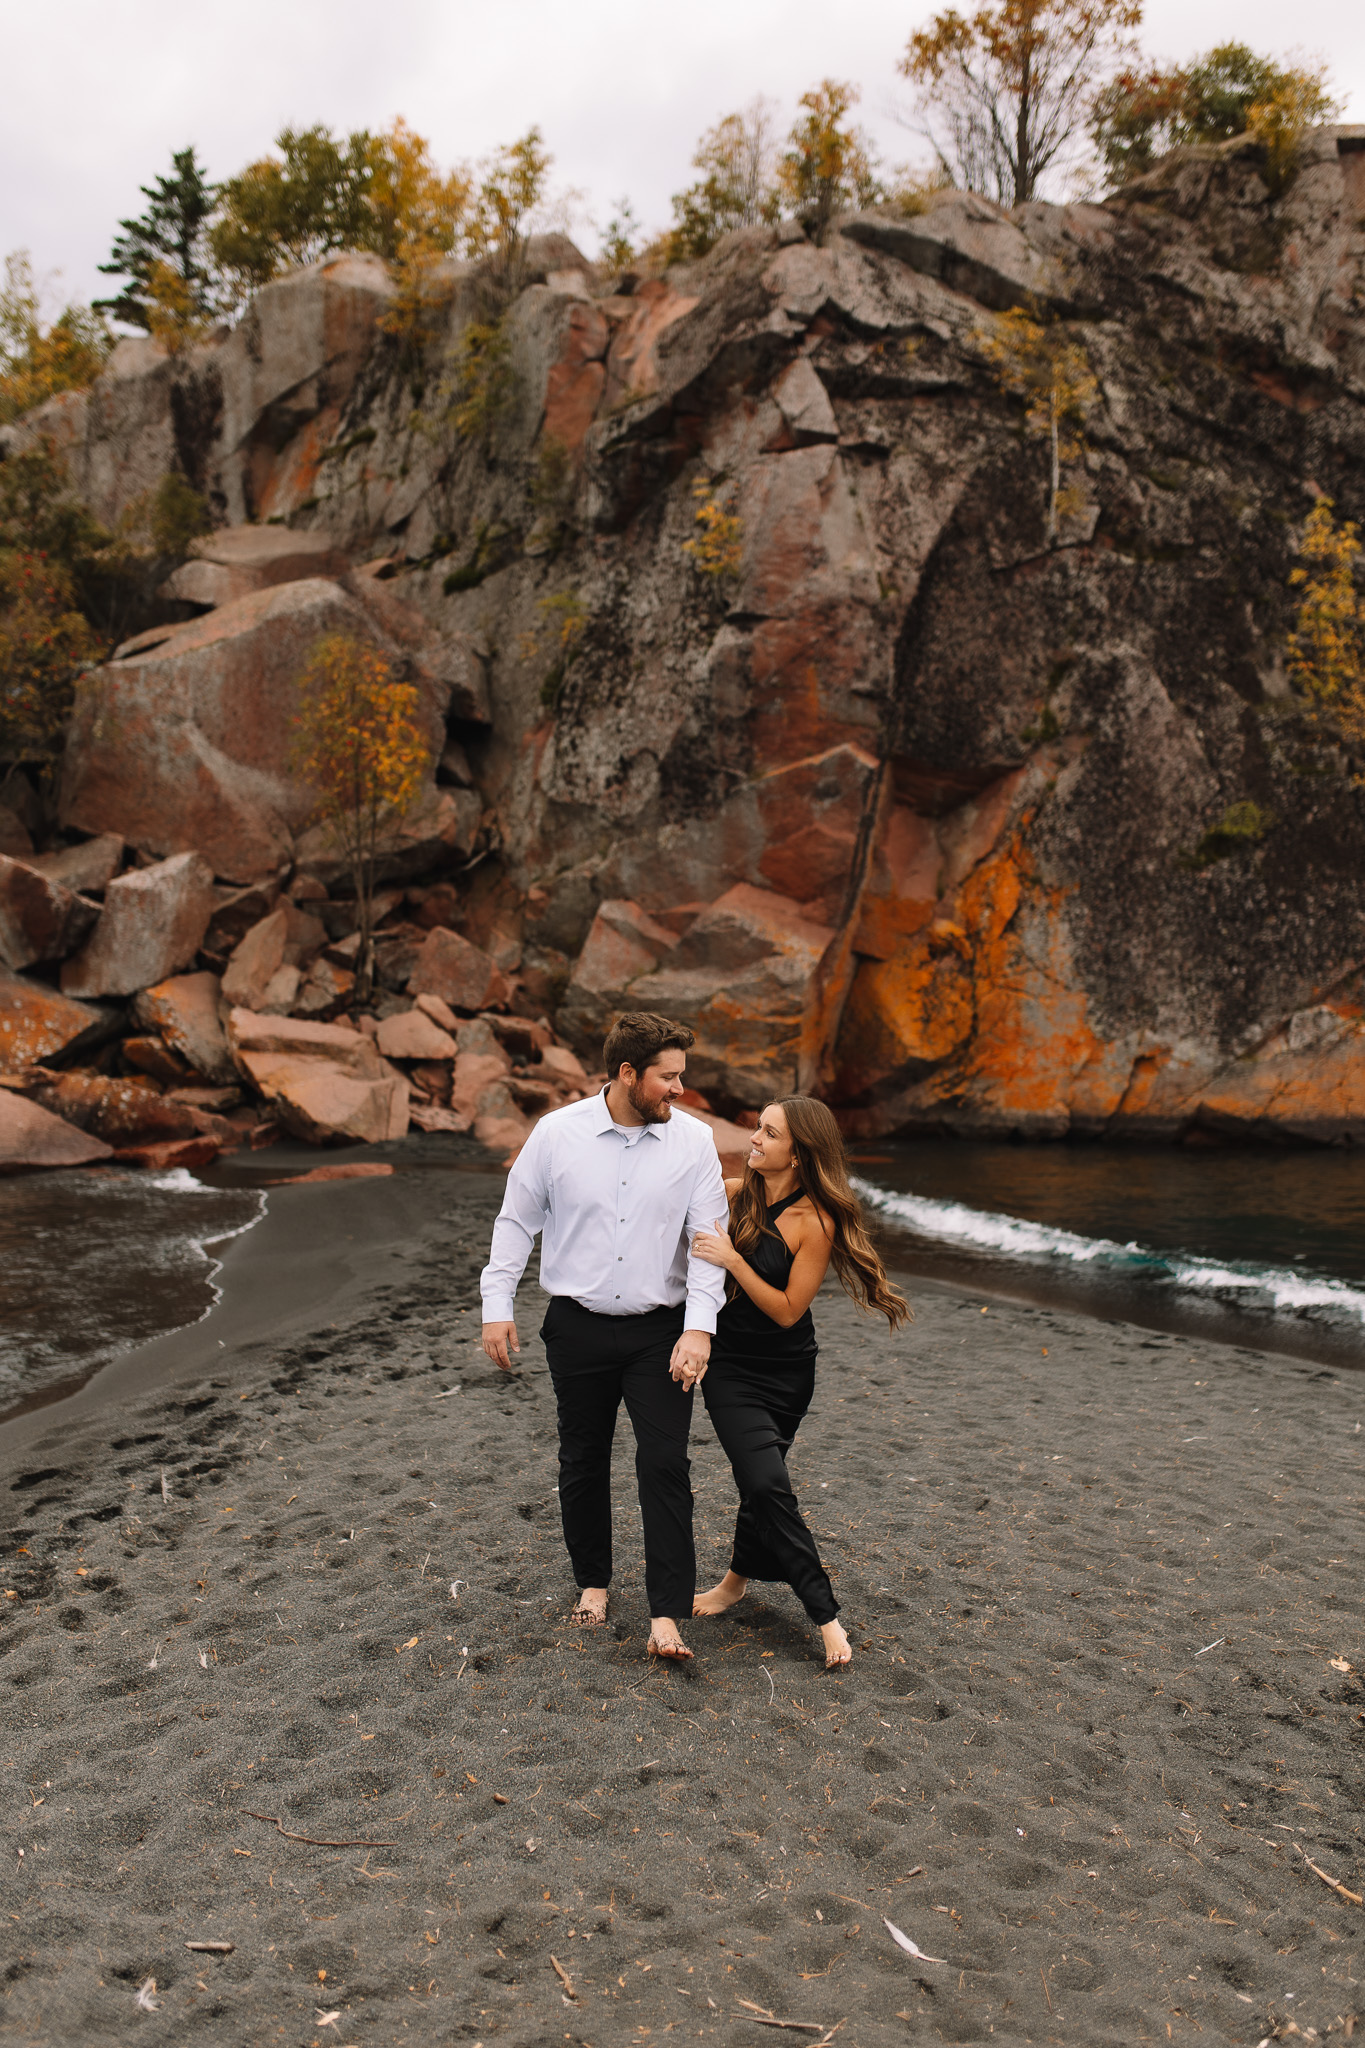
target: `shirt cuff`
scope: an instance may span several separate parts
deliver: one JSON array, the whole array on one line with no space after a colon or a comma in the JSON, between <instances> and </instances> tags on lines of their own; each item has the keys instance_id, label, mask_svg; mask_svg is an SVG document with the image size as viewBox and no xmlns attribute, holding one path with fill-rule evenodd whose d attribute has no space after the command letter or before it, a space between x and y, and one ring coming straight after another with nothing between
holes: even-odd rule
<instances>
[{"instance_id":1,"label":"shirt cuff","mask_svg":"<svg viewBox=\"0 0 1365 2048\"><path fill-rule=\"evenodd\" d=\"M485 1323L500 1322L510 1322L515 1320L514 1296L510 1294L504 1295L489 1294L483 1297L482 1319Z\"/></svg>"},{"instance_id":2,"label":"shirt cuff","mask_svg":"<svg viewBox=\"0 0 1365 2048\"><path fill-rule=\"evenodd\" d=\"M714 1335L717 1323L717 1312L714 1303L705 1296L688 1296L685 1308L685 1329Z\"/></svg>"}]
</instances>

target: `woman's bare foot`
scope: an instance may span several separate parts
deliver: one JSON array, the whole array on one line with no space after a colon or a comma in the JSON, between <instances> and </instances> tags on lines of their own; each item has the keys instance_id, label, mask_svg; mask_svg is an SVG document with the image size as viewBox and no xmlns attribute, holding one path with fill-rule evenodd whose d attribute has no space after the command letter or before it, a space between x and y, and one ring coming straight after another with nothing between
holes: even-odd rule
<instances>
[{"instance_id":1,"label":"woman's bare foot","mask_svg":"<svg viewBox=\"0 0 1365 2048\"><path fill-rule=\"evenodd\" d=\"M738 1576L731 1570L727 1570L724 1579L709 1591L695 1597L693 1609L693 1616L708 1616L724 1612L744 1597L748 1584L747 1579Z\"/></svg>"},{"instance_id":2,"label":"woman's bare foot","mask_svg":"<svg viewBox=\"0 0 1365 2048\"><path fill-rule=\"evenodd\" d=\"M666 1661L690 1661L694 1653L683 1641L673 1619L665 1617L652 1617L648 1645L648 1654L659 1657Z\"/></svg>"},{"instance_id":3,"label":"woman's bare foot","mask_svg":"<svg viewBox=\"0 0 1365 2048\"><path fill-rule=\"evenodd\" d=\"M581 1588L579 1598L571 1613L571 1620L581 1627L594 1627L604 1625L607 1619L608 1597L607 1588Z\"/></svg>"},{"instance_id":4,"label":"woman's bare foot","mask_svg":"<svg viewBox=\"0 0 1365 2048\"><path fill-rule=\"evenodd\" d=\"M826 1669L837 1669L849 1665L852 1660L852 1647L842 1626L837 1619L821 1626L820 1630L825 1651Z\"/></svg>"}]
</instances>

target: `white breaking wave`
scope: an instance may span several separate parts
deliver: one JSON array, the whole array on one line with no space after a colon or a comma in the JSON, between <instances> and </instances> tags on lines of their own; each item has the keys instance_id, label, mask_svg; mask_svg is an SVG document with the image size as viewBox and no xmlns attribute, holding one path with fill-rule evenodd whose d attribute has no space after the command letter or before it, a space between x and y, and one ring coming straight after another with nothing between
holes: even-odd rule
<instances>
[{"instance_id":1,"label":"white breaking wave","mask_svg":"<svg viewBox=\"0 0 1365 2048\"><path fill-rule=\"evenodd\" d=\"M1127 1275L1208 1295L1235 1294L1239 1306L1291 1312L1318 1311L1350 1318L1365 1326L1365 1292L1337 1280L1305 1272L1208 1259L1192 1254L1167 1254L1133 1242L1122 1244L995 1212L978 1211L965 1204L888 1191L856 1177L851 1184L864 1202L922 1236L976 1250L993 1252L1024 1263L1057 1260L1075 1265L1125 1270Z\"/></svg>"}]
</instances>

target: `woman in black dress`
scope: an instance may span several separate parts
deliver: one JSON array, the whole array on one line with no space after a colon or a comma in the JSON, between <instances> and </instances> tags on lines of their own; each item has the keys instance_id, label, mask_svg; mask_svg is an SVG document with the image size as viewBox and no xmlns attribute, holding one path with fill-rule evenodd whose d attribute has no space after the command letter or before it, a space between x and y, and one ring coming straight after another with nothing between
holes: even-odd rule
<instances>
[{"instance_id":1,"label":"woman in black dress","mask_svg":"<svg viewBox=\"0 0 1365 2048\"><path fill-rule=\"evenodd\" d=\"M751 1578L787 1581L821 1631L827 1669L848 1665L852 1654L830 1583L792 1489L785 1458L812 1398L817 1351L810 1305L831 1264L858 1306L884 1313L893 1331L910 1318L909 1304L889 1282L867 1235L848 1177L840 1132L828 1107L812 1098L795 1096L767 1106L754 1133L743 1179L726 1181L731 1226L695 1236L693 1254L726 1270L730 1277L708 1365L699 1376L712 1424L730 1461L740 1495L731 1566L719 1584L694 1602L695 1616L719 1614L742 1599Z\"/></svg>"}]
</instances>

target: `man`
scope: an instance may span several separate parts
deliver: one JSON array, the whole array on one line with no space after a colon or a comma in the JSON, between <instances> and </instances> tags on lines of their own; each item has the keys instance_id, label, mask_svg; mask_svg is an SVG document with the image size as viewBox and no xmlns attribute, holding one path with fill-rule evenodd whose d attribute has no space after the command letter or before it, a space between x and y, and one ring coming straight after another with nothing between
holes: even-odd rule
<instances>
[{"instance_id":1,"label":"man","mask_svg":"<svg viewBox=\"0 0 1365 2048\"><path fill-rule=\"evenodd\" d=\"M692 1614L695 1574L688 1441L694 1385L705 1369L724 1291L724 1272L690 1258L690 1236L725 1214L724 1183L710 1129L687 1114L674 1118L693 1032L657 1014L626 1013L603 1046L608 1083L601 1093L551 1113L537 1124L511 1171L482 1279L484 1351L505 1371L520 1348L514 1317L514 1295L537 1232L542 1232L541 1283L552 1298L541 1331L558 1406L561 1517L579 1595L573 1618L586 1626L605 1623L612 1569L610 1463L618 1406L624 1400L636 1437L636 1470L644 1533L651 1652L676 1661L692 1657L678 1632L678 1617Z\"/></svg>"}]
</instances>

